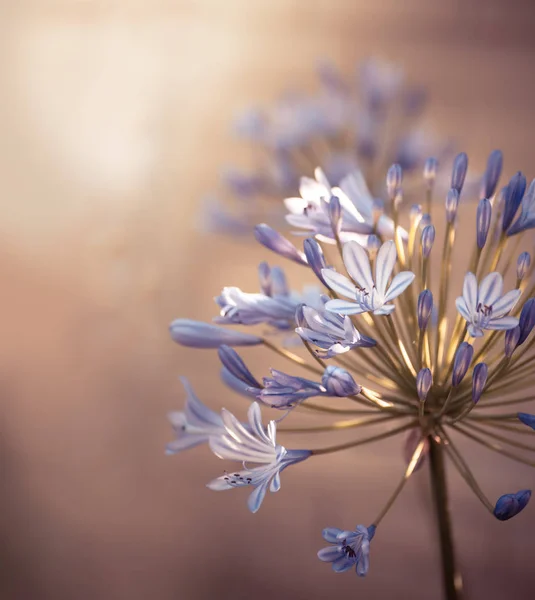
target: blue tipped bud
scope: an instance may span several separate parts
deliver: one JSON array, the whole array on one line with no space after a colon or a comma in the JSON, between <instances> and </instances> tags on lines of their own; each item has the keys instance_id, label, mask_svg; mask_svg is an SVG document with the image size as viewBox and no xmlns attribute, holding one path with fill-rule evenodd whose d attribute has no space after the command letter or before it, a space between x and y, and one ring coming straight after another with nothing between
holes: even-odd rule
<instances>
[{"instance_id":1,"label":"blue tipped bud","mask_svg":"<svg viewBox=\"0 0 535 600\"><path fill-rule=\"evenodd\" d=\"M318 279L326 286L327 285L322 275L322 270L327 267L322 248L315 238L308 238L304 240L303 247L306 260L308 264Z\"/></svg>"},{"instance_id":2,"label":"blue tipped bud","mask_svg":"<svg viewBox=\"0 0 535 600\"><path fill-rule=\"evenodd\" d=\"M464 152L457 155L454 160L452 172L451 185L452 188L456 189L459 194L461 193L464 183L467 171L468 165L468 156Z\"/></svg>"},{"instance_id":3,"label":"blue tipped bud","mask_svg":"<svg viewBox=\"0 0 535 600\"><path fill-rule=\"evenodd\" d=\"M448 192L445 203L446 213L446 218L448 223L453 223L456 217L458 209L459 201L459 192L455 188L451 188Z\"/></svg>"},{"instance_id":4,"label":"blue tipped bud","mask_svg":"<svg viewBox=\"0 0 535 600\"><path fill-rule=\"evenodd\" d=\"M518 345L520 337L521 331L519 326L517 326L511 329L510 329L505 332L505 356L509 358L511 357Z\"/></svg>"},{"instance_id":5,"label":"blue tipped bud","mask_svg":"<svg viewBox=\"0 0 535 600\"><path fill-rule=\"evenodd\" d=\"M529 298L525 303L522 309L519 320L520 334L518 345L521 345L527 338L535 325L535 298Z\"/></svg>"},{"instance_id":6,"label":"blue tipped bud","mask_svg":"<svg viewBox=\"0 0 535 600\"><path fill-rule=\"evenodd\" d=\"M171 338L176 342L184 346L200 348L217 348L224 344L230 346L243 346L258 345L263 343L262 338L249 334L202 322L186 319L177 319L170 324L170 330Z\"/></svg>"},{"instance_id":7,"label":"blue tipped bud","mask_svg":"<svg viewBox=\"0 0 535 600\"><path fill-rule=\"evenodd\" d=\"M394 200L395 197L401 186L403 174L401 166L398 164L393 164L389 169L387 173L386 181L387 189L390 200Z\"/></svg>"},{"instance_id":8,"label":"blue tipped bud","mask_svg":"<svg viewBox=\"0 0 535 600\"><path fill-rule=\"evenodd\" d=\"M487 381L488 373L488 366L482 362L477 364L474 368L472 376L472 399L474 404L478 402L482 394Z\"/></svg>"},{"instance_id":9,"label":"blue tipped bud","mask_svg":"<svg viewBox=\"0 0 535 600\"><path fill-rule=\"evenodd\" d=\"M467 342L462 342L456 352L454 360L452 379L452 385L455 386L459 385L466 374L472 361L474 350L472 345Z\"/></svg>"},{"instance_id":10,"label":"blue tipped bud","mask_svg":"<svg viewBox=\"0 0 535 600\"><path fill-rule=\"evenodd\" d=\"M374 199L373 203L372 212L372 219L374 224L376 225L382 215L383 215L384 211L384 202L380 199Z\"/></svg>"},{"instance_id":11,"label":"blue tipped bud","mask_svg":"<svg viewBox=\"0 0 535 600\"><path fill-rule=\"evenodd\" d=\"M271 270L267 262L262 262L259 264L258 271L259 283L263 294L267 296L272 296Z\"/></svg>"},{"instance_id":12,"label":"blue tipped bud","mask_svg":"<svg viewBox=\"0 0 535 600\"><path fill-rule=\"evenodd\" d=\"M523 510L527 505L531 496L531 490L522 490L518 492L501 496L496 503L493 513L498 520L505 521L515 516Z\"/></svg>"},{"instance_id":13,"label":"blue tipped bud","mask_svg":"<svg viewBox=\"0 0 535 600\"><path fill-rule=\"evenodd\" d=\"M535 430L535 415L532 415L527 413L523 413L519 412L520 413L517 413L518 418L522 423Z\"/></svg>"},{"instance_id":14,"label":"blue tipped bud","mask_svg":"<svg viewBox=\"0 0 535 600\"><path fill-rule=\"evenodd\" d=\"M416 386L417 392L420 402L424 402L432 386L433 380L431 370L428 368L423 368L418 372L416 380Z\"/></svg>"},{"instance_id":15,"label":"blue tipped bud","mask_svg":"<svg viewBox=\"0 0 535 600\"><path fill-rule=\"evenodd\" d=\"M299 264L304 265L308 264L302 252L298 251L296 247L288 240L278 232L266 224L259 224L254 229L255 238L256 238L258 242L274 252Z\"/></svg>"},{"instance_id":16,"label":"blue tipped bud","mask_svg":"<svg viewBox=\"0 0 535 600\"><path fill-rule=\"evenodd\" d=\"M436 178L438 167L438 163L437 158L431 157L426 160L424 167L424 178L430 187L432 186Z\"/></svg>"},{"instance_id":17,"label":"blue tipped bud","mask_svg":"<svg viewBox=\"0 0 535 600\"><path fill-rule=\"evenodd\" d=\"M417 315L418 325L421 331L427 328L429 320L431 316L433 307L433 296L430 290L427 289L422 291L419 295L417 305Z\"/></svg>"},{"instance_id":18,"label":"blue tipped bud","mask_svg":"<svg viewBox=\"0 0 535 600\"><path fill-rule=\"evenodd\" d=\"M427 226L431 225L431 217L428 213L424 213L421 217L421 218L418 224L418 227L421 233Z\"/></svg>"},{"instance_id":19,"label":"blue tipped bud","mask_svg":"<svg viewBox=\"0 0 535 600\"><path fill-rule=\"evenodd\" d=\"M529 252L524 252L519 255L517 262L517 278L521 281L527 274L530 267L531 259Z\"/></svg>"},{"instance_id":20,"label":"blue tipped bud","mask_svg":"<svg viewBox=\"0 0 535 600\"><path fill-rule=\"evenodd\" d=\"M502 230L505 232L510 226L520 205L526 188L526 178L521 172L517 172L511 179L505 190L504 197L504 208L502 226Z\"/></svg>"},{"instance_id":21,"label":"blue tipped bud","mask_svg":"<svg viewBox=\"0 0 535 600\"><path fill-rule=\"evenodd\" d=\"M489 156L485 172L482 181L481 196L485 198L491 198L494 194L502 171L503 161L503 156L501 150L494 150Z\"/></svg>"},{"instance_id":22,"label":"blue tipped bud","mask_svg":"<svg viewBox=\"0 0 535 600\"><path fill-rule=\"evenodd\" d=\"M415 204L411 206L411 207L409 215L411 226L416 221L421 219L422 213L422 206L417 204Z\"/></svg>"},{"instance_id":23,"label":"blue tipped bud","mask_svg":"<svg viewBox=\"0 0 535 600\"><path fill-rule=\"evenodd\" d=\"M370 257L370 260L374 260L381 246L381 240L377 236L372 234L368 238L367 243L367 247L368 253Z\"/></svg>"},{"instance_id":24,"label":"blue tipped bud","mask_svg":"<svg viewBox=\"0 0 535 600\"><path fill-rule=\"evenodd\" d=\"M330 365L326 369L322 378L322 384L330 395L345 397L352 396L360 393L362 388L354 380L349 372L342 368Z\"/></svg>"},{"instance_id":25,"label":"blue tipped bud","mask_svg":"<svg viewBox=\"0 0 535 600\"><path fill-rule=\"evenodd\" d=\"M342 224L341 213L341 207L339 198L336 196L332 196L328 205L328 212L332 227L334 232L340 232Z\"/></svg>"},{"instance_id":26,"label":"blue tipped bud","mask_svg":"<svg viewBox=\"0 0 535 600\"><path fill-rule=\"evenodd\" d=\"M257 388L261 388L261 386L251 373L241 358L235 350L226 345L221 345L218 350L218 354L221 362L226 369L235 377L249 386Z\"/></svg>"},{"instance_id":27,"label":"blue tipped bud","mask_svg":"<svg viewBox=\"0 0 535 600\"><path fill-rule=\"evenodd\" d=\"M492 207L490 202L487 198L483 198L478 205L476 219L476 236L478 248L481 249L485 246L490 226L492 213Z\"/></svg>"},{"instance_id":28,"label":"blue tipped bud","mask_svg":"<svg viewBox=\"0 0 535 600\"><path fill-rule=\"evenodd\" d=\"M422 234L421 239L422 253L425 260L429 257L435 238L435 228L433 225L429 225L424 228Z\"/></svg>"}]
</instances>

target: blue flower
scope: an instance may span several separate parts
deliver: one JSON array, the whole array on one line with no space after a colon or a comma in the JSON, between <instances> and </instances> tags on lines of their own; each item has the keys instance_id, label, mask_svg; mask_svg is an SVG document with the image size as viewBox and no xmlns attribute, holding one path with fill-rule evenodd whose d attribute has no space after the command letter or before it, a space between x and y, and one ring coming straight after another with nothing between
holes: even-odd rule
<instances>
[{"instance_id":1,"label":"blue flower","mask_svg":"<svg viewBox=\"0 0 535 600\"><path fill-rule=\"evenodd\" d=\"M503 495L497 500L493 514L498 520L505 521L515 516L523 510L527 505L531 496L531 490L522 490L515 493Z\"/></svg>"},{"instance_id":2,"label":"blue flower","mask_svg":"<svg viewBox=\"0 0 535 600\"><path fill-rule=\"evenodd\" d=\"M370 542L374 536L376 528L372 525L368 528L362 525L357 525L354 531L348 531L333 527L325 528L322 533L324 539L332 545L319 550L318 557L321 561L333 563L331 568L338 573L346 571L355 566L356 572L361 577L366 575L369 569L369 562Z\"/></svg>"},{"instance_id":3,"label":"blue flower","mask_svg":"<svg viewBox=\"0 0 535 600\"><path fill-rule=\"evenodd\" d=\"M388 303L398 296L413 282L415 275L409 271L404 271L395 275L388 286L388 282L393 272L397 257L394 241L387 241L382 245L377 254L375 265L375 282L372 275L369 255L364 248L355 242L349 242L344 245L343 250L344 265L356 285L351 280L337 272L323 269L322 273L330 288L337 293L352 299L351 302L337 299L327 302L326 309L333 312L345 315L358 314L366 312L372 312L377 315L383 315L390 314L395 309L395 305Z\"/></svg>"},{"instance_id":4,"label":"blue flower","mask_svg":"<svg viewBox=\"0 0 535 600\"><path fill-rule=\"evenodd\" d=\"M280 473L287 467L308 458L311 453L307 450L289 450L276 443L276 421L270 421L266 431L263 426L261 419L261 413L259 405L255 402L250 407L248 413L249 427L244 426L228 410L222 409L222 419L224 426L223 434L209 438L210 448L219 458L241 462L245 468L236 472L226 473L208 483L207 487L216 491L221 491L239 487L250 486L254 488L248 499L249 510L254 513L258 511L268 489L272 492L277 492L280 488ZM260 465L252 468L246 467L246 463Z\"/></svg>"},{"instance_id":5,"label":"blue flower","mask_svg":"<svg viewBox=\"0 0 535 600\"><path fill-rule=\"evenodd\" d=\"M252 325L266 323L281 330L293 328L295 324L295 310L305 299L311 303L323 306L318 288L305 288L303 294L290 293L283 270L278 267L271 268L265 263L261 263L259 269L262 293L247 293L236 287L225 287L219 296L215 298L216 302L220 307L220 316L213 319L218 324L233 324Z\"/></svg>"},{"instance_id":6,"label":"blue flower","mask_svg":"<svg viewBox=\"0 0 535 600\"><path fill-rule=\"evenodd\" d=\"M515 305L521 294L520 289L515 289L503 295L503 279L500 273L494 272L487 275L478 286L476 276L470 272L465 275L463 290L463 295L457 298L456 303L457 310L467 322L469 334L473 337L482 337L485 330L507 330L518 326L518 318L507 315Z\"/></svg>"},{"instance_id":7,"label":"blue flower","mask_svg":"<svg viewBox=\"0 0 535 600\"><path fill-rule=\"evenodd\" d=\"M170 331L171 337L175 342L187 347L204 348L217 348L223 344L231 346L248 346L262 344L264 340L257 336L228 329L214 325L189 319L175 319L170 326Z\"/></svg>"},{"instance_id":8,"label":"blue flower","mask_svg":"<svg viewBox=\"0 0 535 600\"><path fill-rule=\"evenodd\" d=\"M175 432L177 439L167 444L166 449L166 454L174 454L186 449L208 442L209 438L214 435L219 435L225 432L223 421L219 415L204 405L195 394L191 386L186 378L180 378L183 384L187 395L185 409L182 411L174 411L169 413L168 417Z\"/></svg>"},{"instance_id":9,"label":"blue flower","mask_svg":"<svg viewBox=\"0 0 535 600\"><path fill-rule=\"evenodd\" d=\"M307 379L286 374L271 368L272 377L263 379L264 387L257 396L259 400L273 408L280 409L290 409L309 398L317 396L330 397L348 397L360 393L361 387L353 379L349 372L339 367L329 366L324 373L321 384Z\"/></svg>"},{"instance_id":10,"label":"blue flower","mask_svg":"<svg viewBox=\"0 0 535 600\"><path fill-rule=\"evenodd\" d=\"M319 311L309 306L302 306L301 314L302 318L297 320L299 327L295 330L302 339L325 351L317 355L323 358L330 358L358 347L368 348L376 345L376 341L366 336L360 334L353 324L350 317L340 315L326 311Z\"/></svg>"}]
</instances>

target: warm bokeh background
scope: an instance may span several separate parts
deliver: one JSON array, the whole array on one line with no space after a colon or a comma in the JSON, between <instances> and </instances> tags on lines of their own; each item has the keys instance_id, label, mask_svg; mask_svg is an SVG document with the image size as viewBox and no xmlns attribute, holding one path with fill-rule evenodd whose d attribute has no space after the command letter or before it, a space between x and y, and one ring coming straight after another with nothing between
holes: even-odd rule
<instances>
[{"instance_id":1,"label":"warm bokeh background","mask_svg":"<svg viewBox=\"0 0 535 600\"><path fill-rule=\"evenodd\" d=\"M2 599L113 600L240 598L320 599L336 597L440 599L438 558L424 470L390 513L373 543L372 569L367 579L333 574L315 558L323 525L349 526L374 517L402 469L398 441L317 459L285 473L282 491L253 516L245 510L245 491L214 494L203 485L221 469L205 447L170 459L162 451L170 435L165 412L182 406L183 394L176 375L188 374L202 398L216 407L224 403L244 413L245 403L232 398L218 381L216 355L179 348L168 340L167 325L176 316L210 319L214 312L212 296L229 283L252 289L256 263L267 255L262 249L201 236L194 227L200 197L216 185L221 165L232 162L237 144L228 136L228 124L236 109L253 101L268 103L289 81L311 87L315 59L327 56L350 74L357 59L373 54L401 63L413 79L429 87L433 99L431 114L437 130L457 138L479 168L493 147L505 150L507 173L520 169L534 177L535 83L533 76L535 12L532 1L320 0L21 0L1 3L0 184L1 188L0 267L3 284L1 317L0 558ZM452 476L455 529L469 598L533 598L534 509L507 524L493 521L457 478ZM533 485L533 472L467 445L482 485L491 496ZM261 351L252 350L253 364L262 364Z\"/></svg>"}]
</instances>

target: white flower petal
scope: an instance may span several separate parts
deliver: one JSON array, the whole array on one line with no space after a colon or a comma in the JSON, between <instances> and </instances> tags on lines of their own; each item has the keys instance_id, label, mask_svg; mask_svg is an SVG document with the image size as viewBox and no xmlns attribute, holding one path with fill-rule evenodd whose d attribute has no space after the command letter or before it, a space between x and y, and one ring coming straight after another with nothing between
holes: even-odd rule
<instances>
[{"instance_id":1,"label":"white flower petal","mask_svg":"<svg viewBox=\"0 0 535 600\"><path fill-rule=\"evenodd\" d=\"M513 309L521 295L522 291L515 289L507 293L503 296L496 302L492 305L492 319L494 319L502 317L506 314Z\"/></svg>"},{"instance_id":2,"label":"white flower petal","mask_svg":"<svg viewBox=\"0 0 535 600\"><path fill-rule=\"evenodd\" d=\"M270 484L266 481L260 484L253 490L248 499L247 504L249 509L252 513L256 513L259 509L262 503L266 493L268 485Z\"/></svg>"},{"instance_id":3,"label":"white flower petal","mask_svg":"<svg viewBox=\"0 0 535 600\"><path fill-rule=\"evenodd\" d=\"M262 422L261 417L261 410L259 405L257 402L253 402L248 410L248 418L252 431L262 440L268 445L275 445L265 432Z\"/></svg>"},{"instance_id":4,"label":"white flower petal","mask_svg":"<svg viewBox=\"0 0 535 600\"><path fill-rule=\"evenodd\" d=\"M472 320L472 316L470 312L469 312L465 302L464 297L461 296L456 299L456 307L458 311L465 320L470 321Z\"/></svg>"},{"instance_id":5,"label":"white flower petal","mask_svg":"<svg viewBox=\"0 0 535 600\"><path fill-rule=\"evenodd\" d=\"M277 492L280 490L281 484L280 477L280 473L277 471L274 476L271 482L270 487L270 492Z\"/></svg>"},{"instance_id":6,"label":"white flower petal","mask_svg":"<svg viewBox=\"0 0 535 600\"><path fill-rule=\"evenodd\" d=\"M348 278L341 274L330 269L322 269L322 275L329 287L331 289L338 294L351 298L355 298L355 286Z\"/></svg>"},{"instance_id":7,"label":"white flower petal","mask_svg":"<svg viewBox=\"0 0 535 600\"><path fill-rule=\"evenodd\" d=\"M490 330L507 330L512 329L518 325L519 321L516 317L503 317L490 320L486 328Z\"/></svg>"},{"instance_id":8,"label":"white flower petal","mask_svg":"<svg viewBox=\"0 0 535 600\"><path fill-rule=\"evenodd\" d=\"M476 277L473 273L469 272L465 275L463 286L463 295L468 310L471 314L475 313L478 301L478 286Z\"/></svg>"},{"instance_id":9,"label":"white flower petal","mask_svg":"<svg viewBox=\"0 0 535 600\"><path fill-rule=\"evenodd\" d=\"M481 282L479 286L478 303L480 303L484 306L491 306L502 296L503 288L503 279L499 272L491 272Z\"/></svg>"},{"instance_id":10,"label":"white flower petal","mask_svg":"<svg viewBox=\"0 0 535 600\"><path fill-rule=\"evenodd\" d=\"M480 327L476 326L469 322L468 326L468 330L469 334L473 337L483 337L484 333L482 329Z\"/></svg>"},{"instance_id":11,"label":"white flower petal","mask_svg":"<svg viewBox=\"0 0 535 600\"><path fill-rule=\"evenodd\" d=\"M397 259L397 254L394 241L387 241L380 248L377 255L375 269L375 282L376 288L382 299L385 295L387 285Z\"/></svg>"},{"instance_id":12,"label":"white flower petal","mask_svg":"<svg viewBox=\"0 0 535 600\"><path fill-rule=\"evenodd\" d=\"M344 264L349 274L354 281L358 283L360 287L364 288L370 293L374 285L371 270L369 258L367 251L360 245L356 242L347 242L343 248L343 258Z\"/></svg>"},{"instance_id":13,"label":"white flower petal","mask_svg":"<svg viewBox=\"0 0 535 600\"><path fill-rule=\"evenodd\" d=\"M292 197L284 199L284 204L289 212L296 215L303 214L304 209L308 206L308 202L302 198Z\"/></svg>"},{"instance_id":14,"label":"white flower petal","mask_svg":"<svg viewBox=\"0 0 535 600\"><path fill-rule=\"evenodd\" d=\"M222 491L232 489L232 487L225 478L227 476L221 476L207 483L205 486L214 491Z\"/></svg>"},{"instance_id":15,"label":"white flower petal","mask_svg":"<svg viewBox=\"0 0 535 600\"><path fill-rule=\"evenodd\" d=\"M359 304L353 303L346 301L337 299L328 301L325 306L326 310L343 315L360 314L367 311L367 309Z\"/></svg>"},{"instance_id":16,"label":"white flower petal","mask_svg":"<svg viewBox=\"0 0 535 600\"><path fill-rule=\"evenodd\" d=\"M394 277L388 290L383 300L384 302L388 302L392 300L401 294L413 281L416 275L410 271L404 271L399 273Z\"/></svg>"}]
</instances>

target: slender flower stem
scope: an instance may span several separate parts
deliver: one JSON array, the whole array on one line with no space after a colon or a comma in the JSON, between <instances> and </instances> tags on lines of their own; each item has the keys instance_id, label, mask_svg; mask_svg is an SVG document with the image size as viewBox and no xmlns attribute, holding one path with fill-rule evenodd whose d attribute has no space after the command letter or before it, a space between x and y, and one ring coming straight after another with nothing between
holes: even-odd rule
<instances>
[{"instance_id":1,"label":"slender flower stem","mask_svg":"<svg viewBox=\"0 0 535 600\"><path fill-rule=\"evenodd\" d=\"M456 568L451 526L451 521L448 503L447 486L443 450L442 445L429 435L429 461L432 492L435 504L440 540L442 568L445 596L446 600L460 600L462 596L462 578Z\"/></svg>"}]
</instances>

